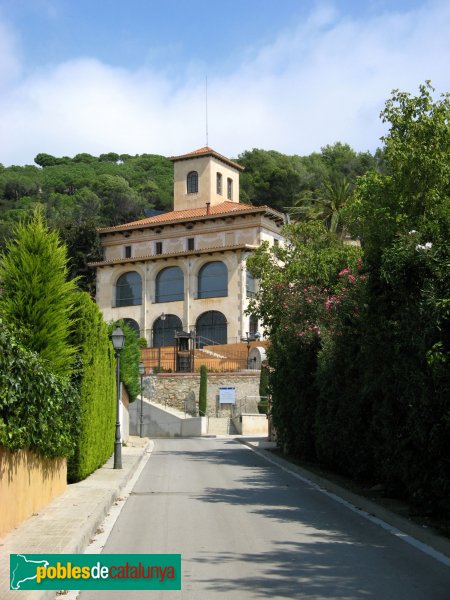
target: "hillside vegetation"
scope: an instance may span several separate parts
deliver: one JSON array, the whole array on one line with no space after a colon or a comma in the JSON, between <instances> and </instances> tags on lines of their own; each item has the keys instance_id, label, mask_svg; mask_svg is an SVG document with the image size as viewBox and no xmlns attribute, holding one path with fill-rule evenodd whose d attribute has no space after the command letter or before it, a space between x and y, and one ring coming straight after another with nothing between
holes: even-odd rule
<instances>
[{"instance_id":1,"label":"hillside vegetation","mask_svg":"<svg viewBox=\"0 0 450 600\"><path fill-rule=\"evenodd\" d=\"M93 292L94 272L86 266L87 262L102 258L96 227L116 225L144 217L152 210L171 211L173 199L173 164L167 157L149 154L132 156L110 152L96 157L86 153L79 154L74 157L55 157L41 152L35 158L35 165L0 167L0 250L4 247L15 223L29 216L37 205L42 206L50 228L57 229L69 249L71 277L80 276L80 288ZM292 209L301 216L328 217L317 210L327 185L338 185L343 182L351 190L357 177L372 169L381 169L383 162L382 154L356 153L348 144L337 143L323 147L321 152L305 156L290 156L274 151L255 149L244 152L235 159L246 169L241 175L241 201L256 205L267 205L279 210Z\"/></svg>"}]
</instances>

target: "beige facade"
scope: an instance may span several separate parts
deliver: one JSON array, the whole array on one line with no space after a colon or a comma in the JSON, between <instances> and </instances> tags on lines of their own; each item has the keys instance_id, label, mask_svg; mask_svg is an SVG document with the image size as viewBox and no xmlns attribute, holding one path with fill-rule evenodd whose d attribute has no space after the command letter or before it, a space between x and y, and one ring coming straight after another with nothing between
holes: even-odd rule
<instances>
[{"instance_id":1,"label":"beige facade","mask_svg":"<svg viewBox=\"0 0 450 600\"><path fill-rule=\"evenodd\" d=\"M239 203L239 166L209 149L202 149L189 155L174 158L174 211L118 226L100 230L105 260L91 265L97 268L97 301L106 320L131 319L151 346L156 340L154 333L157 321L161 335L161 315L165 321L171 314L178 318L179 327L188 332L203 328L209 317L224 321L220 334L227 339L213 340L219 343L233 343L255 330L255 325L245 313L253 290L253 282L247 278L246 260L251 252L265 240L275 244L282 239L280 230L283 223L283 215L267 207L256 207ZM198 175L197 192L188 192L187 178L194 172ZM232 200L226 200L228 179L234 196ZM225 197L218 193L218 172L222 179L222 191ZM164 282L169 275L177 277L176 282ZM168 291L177 290L177 294L163 293L165 284ZM131 282L128 290L124 283ZM213 286L221 289L216 293ZM167 345L159 340L158 345Z\"/></svg>"}]
</instances>

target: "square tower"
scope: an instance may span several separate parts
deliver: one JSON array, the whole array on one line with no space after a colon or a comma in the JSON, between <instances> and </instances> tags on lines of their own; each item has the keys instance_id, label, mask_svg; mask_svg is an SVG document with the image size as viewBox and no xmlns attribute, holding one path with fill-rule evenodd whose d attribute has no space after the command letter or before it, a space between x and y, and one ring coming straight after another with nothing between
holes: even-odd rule
<instances>
[{"instance_id":1,"label":"square tower","mask_svg":"<svg viewBox=\"0 0 450 600\"><path fill-rule=\"evenodd\" d=\"M202 208L208 204L214 206L226 201L239 203L239 174L243 167L216 152L208 146L190 153L171 158L174 164L174 211Z\"/></svg>"}]
</instances>

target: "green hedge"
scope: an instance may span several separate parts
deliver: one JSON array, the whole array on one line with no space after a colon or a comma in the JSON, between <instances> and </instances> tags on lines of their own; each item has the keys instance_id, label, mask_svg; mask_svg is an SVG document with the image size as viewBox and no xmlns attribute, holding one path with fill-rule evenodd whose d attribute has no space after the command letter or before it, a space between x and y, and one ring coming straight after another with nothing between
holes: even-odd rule
<instances>
[{"instance_id":1,"label":"green hedge","mask_svg":"<svg viewBox=\"0 0 450 600\"><path fill-rule=\"evenodd\" d=\"M104 463L113 453L116 412L116 391L114 351L109 338L108 326L103 320L100 310L87 293L80 292L77 297L76 315L78 319L78 326L73 342L80 348L79 367L75 380L80 396L80 432L77 438L75 452L68 465L68 474L70 482L83 479Z\"/></svg>"},{"instance_id":2,"label":"green hedge","mask_svg":"<svg viewBox=\"0 0 450 600\"><path fill-rule=\"evenodd\" d=\"M140 349L142 346L139 338L136 332L122 320L109 323L108 328L109 336L118 325L121 328L125 336L125 343L123 349L120 354L120 377L122 382L126 389L130 402L134 401L140 393L140 384L139 365L141 358Z\"/></svg>"},{"instance_id":3,"label":"green hedge","mask_svg":"<svg viewBox=\"0 0 450 600\"><path fill-rule=\"evenodd\" d=\"M73 452L78 423L78 409L77 394L68 377L59 376L49 370L47 361L40 358L38 354L25 348L14 333L0 320L0 444L12 451L24 448L30 449L50 458L68 456Z\"/></svg>"}]
</instances>

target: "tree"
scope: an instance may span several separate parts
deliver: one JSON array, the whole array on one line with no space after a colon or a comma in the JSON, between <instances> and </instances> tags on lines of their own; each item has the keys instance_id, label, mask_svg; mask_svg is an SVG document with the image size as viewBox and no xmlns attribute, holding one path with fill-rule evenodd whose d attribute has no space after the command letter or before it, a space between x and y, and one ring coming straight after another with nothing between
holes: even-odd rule
<instances>
[{"instance_id":1,"label":"tree","mask_svg":"<svg viewBox=\"0 0 450 600\"><path fill-rule=\"evenodd\" d=\"M350 229L362 239L369 280L364 338L365 348L362 358L364 369L360 383L372 416L372 437L378 480L383 481L390 491L406 495L415 502L450 514L450 463L445 446L449 438L450 340L449 248L450 220L450 95L445 94L435 101L430 82L420 86L417 97L395 89L381 114L382 121L389 124L389 131L383 139L385 145L383 155L386 168L384 173L369 172L358 180L354 197L347 210Z\"/></svg>"},{"instance_id":2,"label":"tree","mask_svg":"<svg viewBox=\"0 0 450 600\"><path fill-rule=\"evenodd\" d=\"M207 412L207 368L205 365L201 365L200 370L200 377L199 400L199 416L206 416Z\"/></svg>"},{"instance_id":3,"label":"tree","mask_svg":"<svg viewBox=\"0 0 450 600\"><path fill-rule=\"evenodd\" d=\"M337 176L337 175L323 181L319 189L314 192L308 191L295 198L293 207L288 209L290 214L295 218L304 218L310 220L319 220L323 222L331 233L342 235L345 230L342 216L343 210L350 199L352 194L352 187L345 177Z\"/></svg>"},{"instance_id":4,"label":"tree","mask_svg":"<svg viewBox=\"0 0 450 600\"><path fill-rule=\"evenodd\" d=\"M248 258L247 265L253 276L260 280L260 288L255 298L251 300L248 311L257 316L270 340L268 355L270 370L270 388L272 392L272 414L279 442L283 449L310 460L315 458L315 439L314 434L318 393L316 382L317 363L327 320L327 301L334 296L340 281L339 273L345 268L357 264L358 248L344 245L336 236L330 234L322 223L312 221L288 226L284 231L287 242L285 247L278 246L270 249L265 244Z\"/></svg>"},{"instance_id":5,"label":"tree","mask_svg":"<svg viewBox=\"0 0 450 600\"><path fill-rule=\"evenodd\" d=\"M124 178L114 175L109 175L105 174L99 176L96 181L95 187L95 191L102 202L102 215L109 225L116 225L141 216L142 209L140 208L137 195Z\"/></svg>"},{"instance_id":6,"label":"tree","mask_svg":"<svg viewBox=\"0 0 450 600\"><path fill-rule=\"evenodd\" d=\"M44 359L48 361L50 367L54 372L62 375L70 372L75 349L70 342L71 332L74 326L73 313L74 293L76 289L76 280L68 280L67 251L56 232L52 232L47 229L41 211L36 210L29 224L21 223L15 230L15 238L7 244L7 251L3 254L0 266L0 283L2 290L0 297L0 316L20 333L26 347L37 352Z\"/></svg>"}]
</instances>

